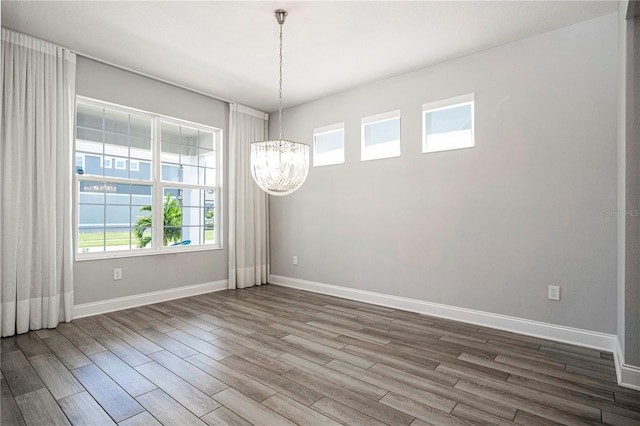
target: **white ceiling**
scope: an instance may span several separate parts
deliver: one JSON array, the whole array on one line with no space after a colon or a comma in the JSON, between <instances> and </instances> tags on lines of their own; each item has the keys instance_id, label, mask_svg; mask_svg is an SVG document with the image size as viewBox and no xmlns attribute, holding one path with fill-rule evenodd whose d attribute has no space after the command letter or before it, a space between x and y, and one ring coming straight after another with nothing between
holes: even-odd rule
<instances>
[{"instance_id":1,"label":"white ceiling","mask_svg":"<svg viewBox=\"0 0 640 426\"><path fill-rule=\"evenodd\" d=\"M447 60L593 18L617 10L617 0L607 1L361 1L318 2L296 1L133 1L2 1L2 26L68 47L78 52L223 99L241 103L269 112L277 110L278 54L278 26L273 14L274 9L283 8L290 12L284 27L284 75L283 100L285 107L299 104L359 85L442 62Z\"/></svg>"}]
</instances>

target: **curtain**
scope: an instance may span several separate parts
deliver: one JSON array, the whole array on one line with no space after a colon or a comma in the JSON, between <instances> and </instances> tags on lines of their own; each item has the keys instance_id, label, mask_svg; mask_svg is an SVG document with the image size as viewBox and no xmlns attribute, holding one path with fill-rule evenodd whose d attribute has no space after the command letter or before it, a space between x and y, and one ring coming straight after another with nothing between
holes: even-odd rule
<instances>
[{"instance_id":1,"label":"curtain","mask_svg":"<svg viewBox=\"0 0 640 426\"><path fill-rule=\"evenodd\" d=\"M229 289L244 288L267 283L270 270L269 255L268 195L260 189L253 180L250 167L250 142L258 140L266 140L268 124L268 114L237 104L231 103L230 110L229 143L230 147L229 162L229 216Z\"/></svg>"},{"instance_id":2,"label":"curtain","mask_svg":"<svg viewBox=\"0 0 640 426\"><path fill-rule=\"evenodd\" d=\"M75 99L75 54L66 49L2 28L2 63L0 67L0 277L0 329L3 337L38 329L55 327L59 321L70 321L73 307L72 180L72 157Z\"/></svg>"}]
</instances>

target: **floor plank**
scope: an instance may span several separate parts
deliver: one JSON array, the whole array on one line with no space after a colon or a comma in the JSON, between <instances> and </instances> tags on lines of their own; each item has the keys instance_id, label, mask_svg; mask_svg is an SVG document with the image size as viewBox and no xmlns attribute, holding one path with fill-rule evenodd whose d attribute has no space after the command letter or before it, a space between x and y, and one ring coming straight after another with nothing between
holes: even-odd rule
<instances>
[{"instance_id":1,"label":"floor plank","mask_svg":"<svg viewBox=\"0 0 640 426\"><path fill-rule=\"evenodd\" d=\"M152 362L136 367L136 370L142 374L171 397L197 416L200 417L216 409L220 406L207 395L196 388L181 378L155 362Z\"/></svg>"},{"instance_id":2,"label":"floor plank","mask_svg":"<svg viewBox=\"0 0 640 426\"><path fill-rule=\"evenodd\" d=\"M210 426L251 426L251 423L250 423L230 410L223 406L202 417L202 420L206 422Z\"/></svg>"},{"instance_id":3,"label":"floor plank","mask_svg":"<svg viewBox=\"0 0 640 426\"><path fill-rule=\"evenodd\" d=\"M69 370L92 364L91 361L74 345L65 337L62 335L56 335L42 340Z\"/></svg>"},{"instance_id":4,"label":"floor plank","mask_svg":"<svg viewBox=\"0 0 640 426\"><path fill-rule=\"evenodd\" d=\"M146 411L131 417L117 424L120 426L162 426L162 424L150 414Z\"/></svg>"},{"instance_id":5,"label":"floor plank","mask_svg":"<svg viewBox=\"0 0 640 426\"><path fill-rule=\"evenodd\" d=\"M237 357L229 357L220 362L229 367L246 375L270 388L295 400L305 405L310 405L321 398L322 395L308 388L291 381L279 375L250 362Z\"/></svg>"},{"instance_id":6,"label":"floor plank","mask_svg":"<svg viewBox=\"0 0 640 426\"><path fill-rule=\"evenodd\" d=\"M312 405L312 408L321 413L345 425L361 426L383 426L385 424L360 412L327 397L324 397Z\"/></svg>"},{"instance_id":7,"label":"floor plank","mask_svg":"<svg viewBox=\"0 0 640 426\"><path fill-rule=\"evenodd\" d=\"M0 364L4 377L14 397L41 389L46 387L25 356L22 351L18 350L7 353L3 351Z\"/></svg>"},{"instance_id":8,"label":"floor plank","mask_svg":"<svg viewBox=\"0 0 640 426\"><path fill-rule=\"evenodd\" d=\"M107 349L99 343L87 333L73 323L61 323L58 327L59 332L63 335L81 351L86 355L91 355L100 352L106 351Z\"/></svg>"},{"instance_id":9,"label":"floor plank","mask_svg":"<svg viewBox=\"0 0 640 426\"><path fill-rule=\"evenodd\" d=\"M83 392L61 399L58 403L67 417L73 425L90 425L94 426L115 425L114 421L110 418L108 414L103 410L92 396L86 392Z\"/></svg>"},{"instance_id":10,"label":"floor plank","mask_svg":"<svg viewBox=\"0 0 640 426\"><path fill-rule=\"evenodd\" d=\"M214 395L214 399L238 415L242 417L254 425L259 426L285 425L294 426L295 424L287 419L231 387Z\"/></svg>"},{"instance_id":11,"label":"floor plank","mask_svg":"<svg viewBox=\"0 0 640 426\"><path fill-rule=\"evenodd\" d=\"M142 407L110 378L96 366L93 364L73 370L73 373L92 396L117 423L143 411Z\"/></svg>"},{"instance_id":12,"label":"floor plank","mask_svg":"<svg viewBox=\"0 0 640 426\"><path fill-rule=\"evenodd\" d=\"M5 425L13 425L18 426L25 425L24 420L7 384L3 378L0 382L1 395L0 402L0 424Z\"/></svg>"},{"instance_id":13,"label":"floor plank","mask_svg":"<svg viewBox=\"0 0 640 426\"><path fill-rule=\"evenodd\" d=\"M209 396L227 388L228 386L205 372L168 351L161 351L150 355L153 360L178 376L182 378Z\"/></svg>"},{"instance_id":14,"label":"floor plank","mask_svg":"<svg viewBox=\"0 0 640 426\"><path fill-rule=\"evenodd\" d=\"M276 393L276 391L245 375L216 361L201 354L187 358L186 360L229 386L238 389L244 394L260 402Z\"/></svg>"},{"instance_id":15,"label":"floor plank","mask_svg":"<svg viewBox=\"0 0 640 426\"><path fill-rule=\"evenodd\" d=\"M159 388L153 391L137 397L138 402L157 419L163 426L202 426L207 425L196 416L170 397Z\"/></svg>"},{"instance_id":16,"label":"floor plank","mask_svg":"<svg viewBox=\"0 0 640 426\"><path fill-rule=\"evenodd\" d=\"M339 426L340 424L328 417L304 405L299 403L292 399L280 394L277 394L265 400L262 404L299 425L303 424L317 426Z\"/></svg>"},{"instance_id":17,"label":"floor plank","mask_svg":"<svg viewBox=\"0 0 640 426\"><path fill-rule=\"evenodd\" d=\"M50 353L33 356L29 360L33 367L56 400L70 396L80 392L84 391L84 388L56 357L56 356Z\"/></svg>"},{"instance_id":18,"label":"floor plank","mask_svg":"<svg viewBox=\"0 0 640 426\"><path fill-rule=\"evenodd\" d=\"M16 397L16 402L22 414L27 425L48 425L46 426L71 425L54 399L46 388L42 388Z\"/></svg>"},{"instance_id":19,"label":"floor plank","mask_svg":"<svg viewBox=\"0 0 640 426\"><path fill-rule=\"evenodd\" d=\"M130 395L134 397L156 389L156 386L144 377L133 368L127 364L111 352L107 351L90 355L90 359L103 371Z\"/></svg>"}]
</instances>

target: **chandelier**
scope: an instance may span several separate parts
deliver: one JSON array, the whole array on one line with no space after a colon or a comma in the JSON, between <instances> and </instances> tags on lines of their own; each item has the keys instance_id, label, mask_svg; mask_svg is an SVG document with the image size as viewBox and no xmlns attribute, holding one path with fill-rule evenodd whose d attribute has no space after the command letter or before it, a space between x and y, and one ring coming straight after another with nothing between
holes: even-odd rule
<instances>
[{"instance_id":1,"label":"chandelier","mask_svg":"<svg viewBox=\"0 0 640 426\"><path fill-rule=\"evenodd\" d=\"M280 27L279 64L279 108L278 112L279 128L279 135L278 140L258 141L251 143L251 167L253 179L261 189L269 194L280 196L291 194L303 184L308 174L309 164L309 148L307 144L282 139L282 97L283 25L287 14L286 10L279 9L273 12Z\"/></svg>"}]
</instances>

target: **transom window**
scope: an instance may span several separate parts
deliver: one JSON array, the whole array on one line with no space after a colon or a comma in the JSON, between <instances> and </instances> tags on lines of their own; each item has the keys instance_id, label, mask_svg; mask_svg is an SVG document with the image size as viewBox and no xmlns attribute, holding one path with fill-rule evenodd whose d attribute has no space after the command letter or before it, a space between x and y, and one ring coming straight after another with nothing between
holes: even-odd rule
<instances>
[{"instance_id":1,"label":"transom window","mask_svg":"<svg viewBox=\"0 0 640 426\"><path fill-rule=\"evenodd\" d=\"M362 119L361 161L393 157L397 157L401 155L400 146L400 110L368 117Z\"/></svg>"},{"instance_id":2,"label":"transom window","mask_svg":"<svg viewBox=\"0 0 640 426\"><path fill-rule=\"evenodd\" d=\"M77 187L76 200L76 249L78 258L143 254L220 247L220 223L217 208L220 198L220 153L222 130L138 111L124 107L78 97L77 101L76 150L75 174Z\"/></svg>"},{"instance_id":3,"label":"transom window","mask_svg":"<svg viewBox=\"0 0 640 426\"><path fill-rule=\"evenodd\" d=\"M340 164L344 163L344 123L341 123L314 129L313 162L314 167L320 166Z\"/></svg>"},{"instance_id":4,"label":"transom window","mask_svg":"<svg viewBox=\"0 0 640 426\"><path fill-rule=\"evenodd\" d=\"M470 94L423 105L423 141L422 152L425 153L475 147L474 135L474 94Z\"/></svg>"}]
</instances>

